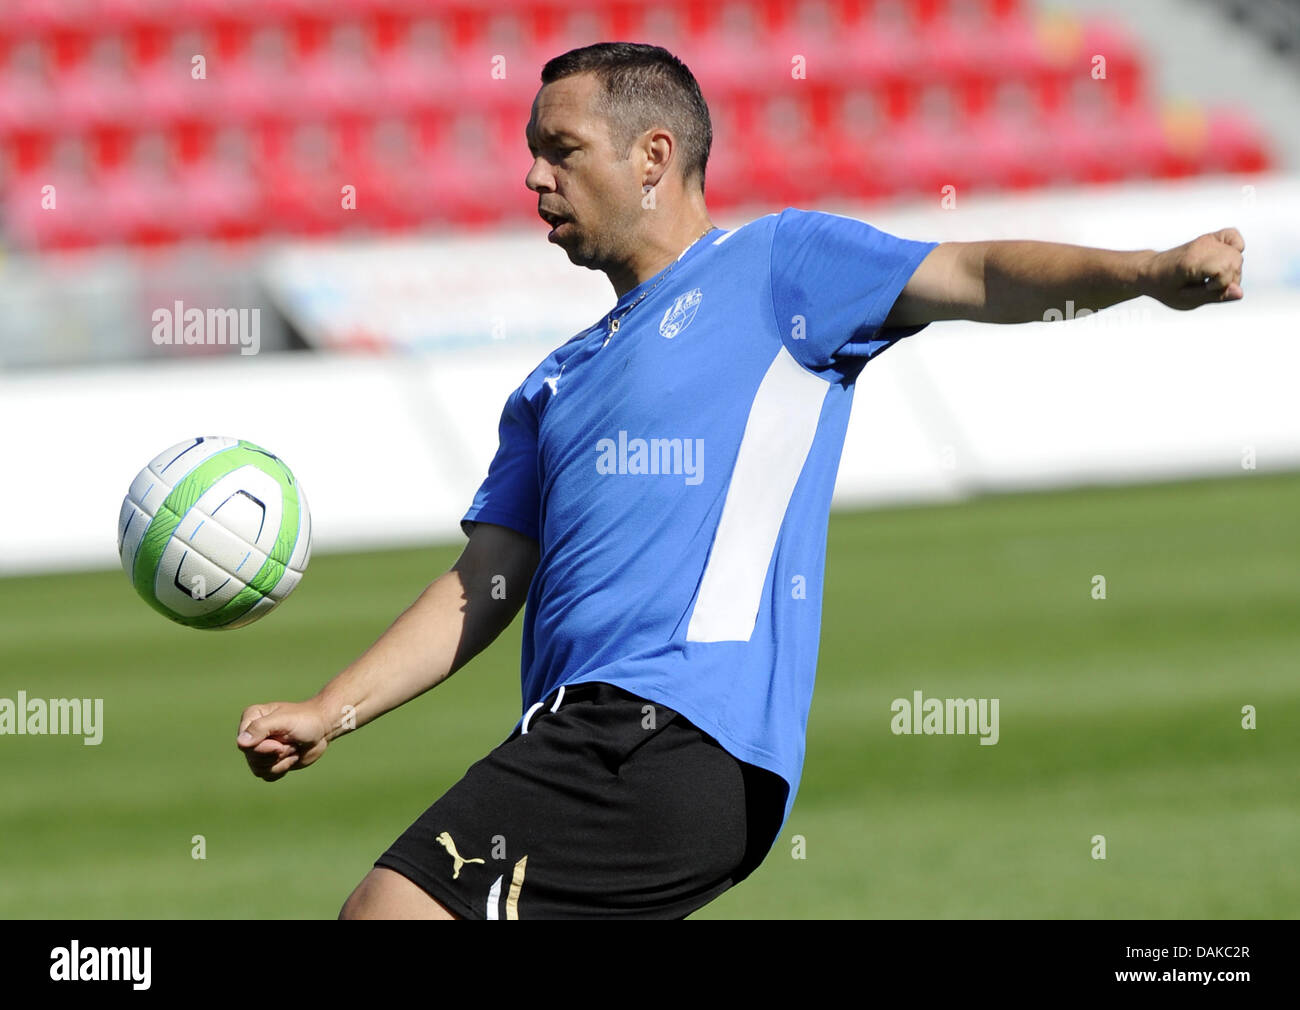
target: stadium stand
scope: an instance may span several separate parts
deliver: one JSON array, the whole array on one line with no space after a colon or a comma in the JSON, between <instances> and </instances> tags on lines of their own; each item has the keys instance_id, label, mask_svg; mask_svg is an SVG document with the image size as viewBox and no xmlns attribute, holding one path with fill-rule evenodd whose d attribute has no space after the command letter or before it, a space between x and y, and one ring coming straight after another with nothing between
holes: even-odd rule
<instances>
[{"instance_id":1,"label":"stadium stand","mask_svg":"<svg viewBox=\"0 0 1300 1010\"><path fill-rule=\"evenodd\" d=\"M715 116L715 144L708 177L710 207L883 199L935 193L941 185L1013 192L1051 185L1267 171L1276 159L1258 125L1239 113L1195 106L1165 107L1149 90L1143 52L1114 20L1040 15L1019 0L848 0L735 4L671 0L650 7L627 0L499 0L491 8L459 0L80 0L13 0L0 8L0 190L5 244L34 252L122 244L149 248L192 239L239 241L260 237L400 232L415 228L486 229L533 218L536 199L521 185L528 161L522 134L542 62L565 49L606 38L631 38L669 44L697 73ZM48 214L42 201L51 191L64 213ZM355 187L355 212L343 208L345 186ZM1089 72L1104 57L1104 79Z\"/></svg>"}]
</instances>

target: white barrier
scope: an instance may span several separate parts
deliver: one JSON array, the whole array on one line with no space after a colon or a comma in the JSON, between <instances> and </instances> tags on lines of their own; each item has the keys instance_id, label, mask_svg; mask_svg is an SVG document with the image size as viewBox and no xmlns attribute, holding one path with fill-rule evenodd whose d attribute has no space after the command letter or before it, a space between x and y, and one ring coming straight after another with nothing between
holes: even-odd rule
<instances>
[{"instance_id":1,"label":"white barrier","mask_svg":"<svg viewBox=\"0 0 1300 1010\"><path fill-rule=\"evenodd\" d=\"M537 351L494 347L413 360L303 355L0 378L0 428L7 433L4 494L0 494L0 572L115 565L115 519L128 482L151 455L194 434L230 434L257 442L286 459L302 482L313 511L316 545L321 550L460 539L459 522L495 450L498 416L505 397L539 359ZM1259 472L1300 467L1300 418L1294 382L1300 371L1300 295L1276 295L1181 315L1154 307L1151 322L1100 327L1081 321L999 327L949 322L907 339L868 365L860 377L837 487L837 504L937 500L983 490L1243 472L1243 452L1252 451Z\"/></svg>"}]
</instances>

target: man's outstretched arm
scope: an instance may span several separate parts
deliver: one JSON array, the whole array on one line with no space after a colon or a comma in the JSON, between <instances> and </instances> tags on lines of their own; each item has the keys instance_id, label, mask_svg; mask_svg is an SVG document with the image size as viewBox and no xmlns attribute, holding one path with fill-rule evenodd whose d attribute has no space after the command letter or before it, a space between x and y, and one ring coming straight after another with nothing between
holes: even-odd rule
<instances>
[{"instance_id":1,"label":"man's outstretched arm","mask_svg":"<svg viewBox=\"0 0 1300 1010\"><path fill-rule=\"evenodd\" d=\"M884 326L913 326L948 318L995 323L1041 322L1052 308L1063 313L1066 301L1094 311L1146 294L1180 311L1242 298L1241 276L1244 242L1237 229L1230 228L1201 236L1181 246L1161 252L1150 250L1124 252L1038 241L949 242L938 245L918 267L896 301Z\"/></svg>"}]
</instances>

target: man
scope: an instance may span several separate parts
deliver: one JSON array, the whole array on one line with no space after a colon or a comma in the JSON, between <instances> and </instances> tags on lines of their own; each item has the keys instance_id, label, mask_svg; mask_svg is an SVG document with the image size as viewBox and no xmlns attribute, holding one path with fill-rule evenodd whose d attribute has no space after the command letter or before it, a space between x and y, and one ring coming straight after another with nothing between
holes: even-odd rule
<instances>
[{"instance_id":1,"label":"man","mask_svg":"<svg viewBox=\"0 0 1300 1010\"><path fill-rule=\"evenodd\" d=\"M765 856L789 813L800 776L818 644L827 516L856 378L867 361L935 319L1029 322L1068 300L1097 309L1146 293L1180 310L1241 297L1242 239L1232 228L1165 252L1116 252L1037 242L927 243L897 239L848 218L788 209L725 232L710 222L702 186L712 136L707 107L689 70L662 48L614 42L571 51L547 63L526 132L533 163L526 179L555 243L577 264L607 273L618 300L609 314L550 354L508 399L501 418L499 451L463 522L470 541L452 569L436 580L371 648L306 703L253 705L242 714L238 742L255 774L270 781L317 761L329 741L438 684L489 644L513 619L527 590L522 659L523 715L510 736L413 824L379 860L342 907L343 918L682 917L746 877Z\"/></svg>"}]
</instances>

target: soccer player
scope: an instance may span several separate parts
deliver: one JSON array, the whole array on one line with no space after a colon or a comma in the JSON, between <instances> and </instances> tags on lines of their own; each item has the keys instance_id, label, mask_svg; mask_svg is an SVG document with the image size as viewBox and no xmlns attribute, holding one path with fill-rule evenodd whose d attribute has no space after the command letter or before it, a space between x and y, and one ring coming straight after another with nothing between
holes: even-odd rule
<instances>
[{"instance_id":1,"label":"soccer player","mask_svg":"<svg viewBox=\"0 0 1300 1010\"><path fill-rule=\"evenodd\" d=\"M469 539L463 553L370 648L307 702L252 705L241 716L237 741L255 775L271 781L316 762L330 741L437 685L468 662L507 627L524 601L521 716L510 735L397 838L343 905L343 918L683 917L746 877L762 861L788 817L800 779L818 648L828 512L857 376L869 360L934 320L1034 321L1068 300L1097 310L1145 293L1179 310L1241 298L1242 238L1230 228L1166 251L1121 252L1023 240L940 244L896 238L850 218L789 208L726 231L712 225L703 194L711 131L708 109L688 68L661 47L610 42L574 50L547 62L525 133L533 160L526 178L555 244L576 264L606 273L618 300L607 314L547 356L508 398L501 416L499 449L462 523Z\"/></svg>"}]
</instances>

